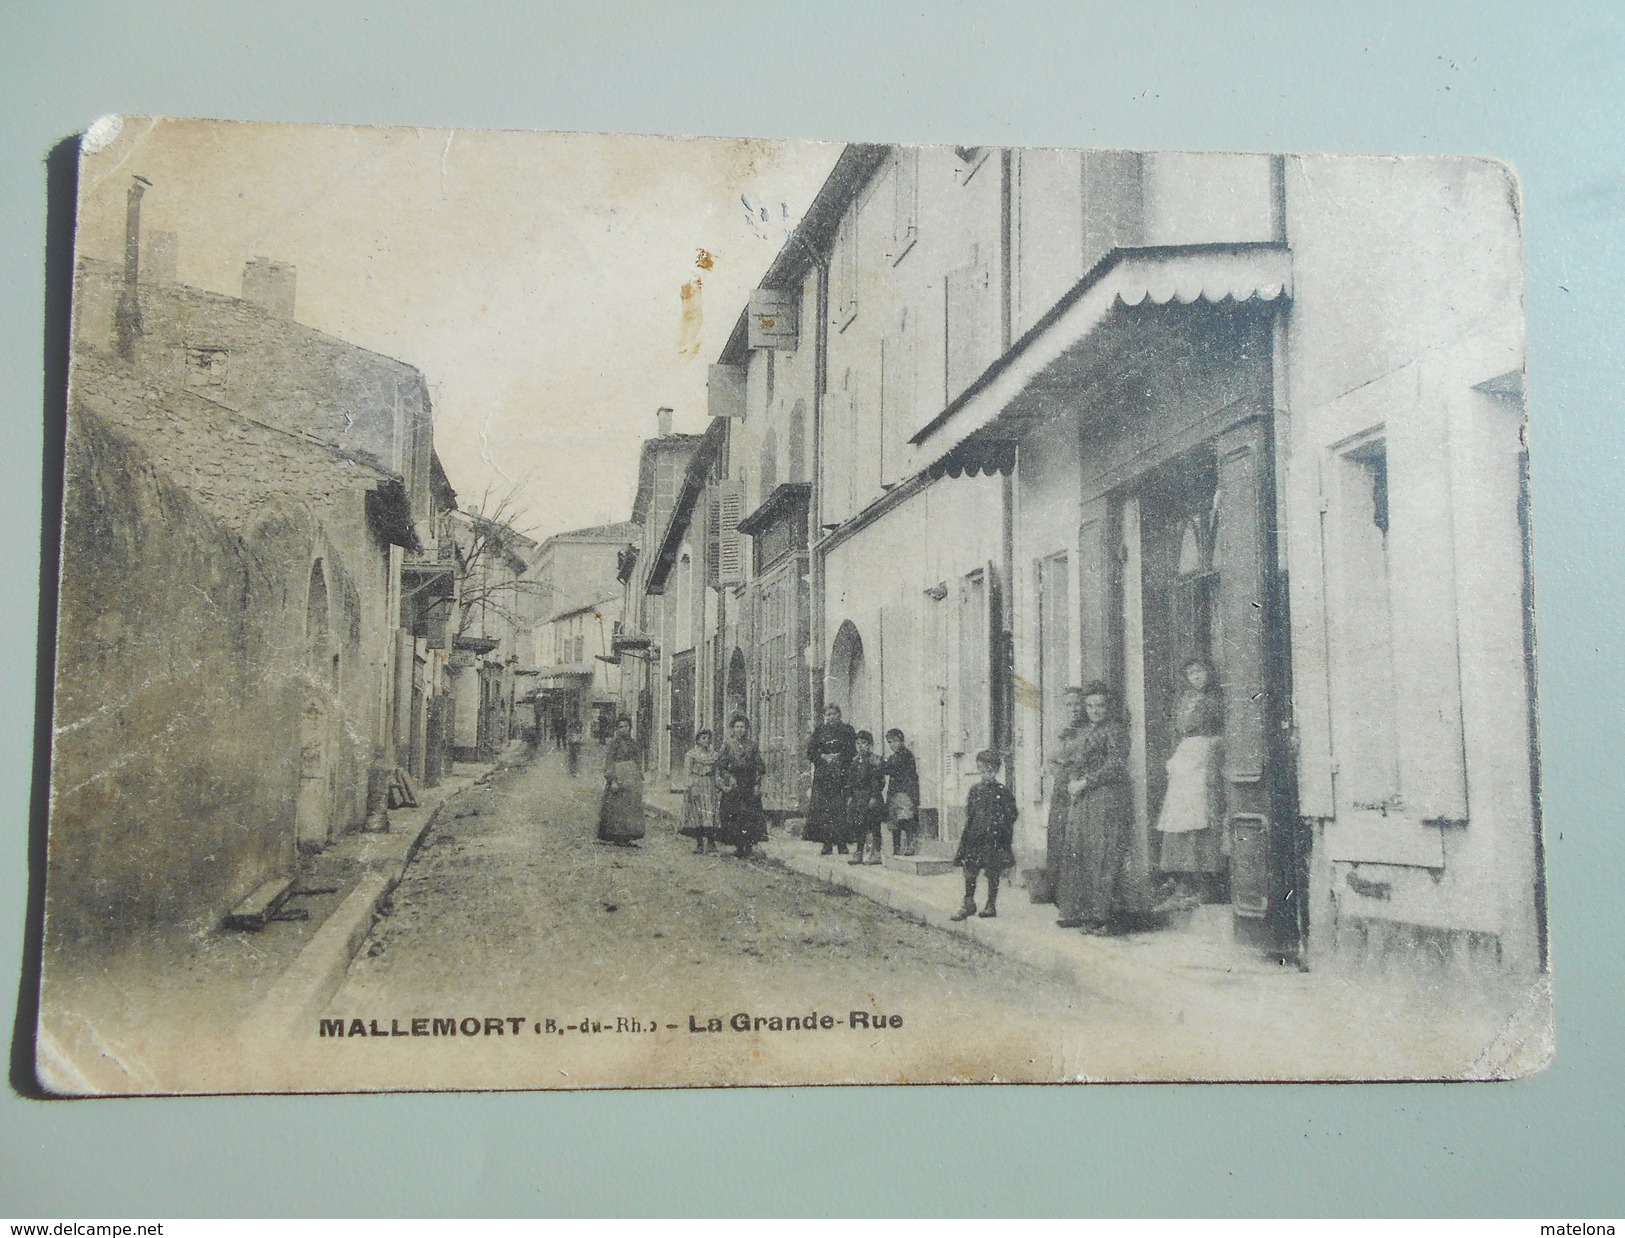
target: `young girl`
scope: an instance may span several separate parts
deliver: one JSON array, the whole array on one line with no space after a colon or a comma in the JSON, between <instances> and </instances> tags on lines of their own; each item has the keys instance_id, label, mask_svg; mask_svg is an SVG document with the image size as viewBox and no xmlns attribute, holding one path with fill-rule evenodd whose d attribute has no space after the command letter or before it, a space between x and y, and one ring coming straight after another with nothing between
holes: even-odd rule
<instances>
[{"instance_id":1,"label":"young girl","mask_svg":"<svg viewBox=\"0 0 1625 1238\"><path fill-rule=\"evenodd\" d=\"M683 824L679 832L696 840L695 854L716 850L718 796L715 776L718 754L712 747L712 732L706 728L697 733L695 747L688 753L685 763L687 782L684 797Z\"/></svg>"},{"instance_id":2,"label":"young girl","mask_svg":"<svg viewBox=\"0 0 1625 1238\"><path fill-rule=\"evenodd\" d=\"M880 768L887 779L886 802L886 817L892 828L893 855L915 855L920 786L915 756L906 744L906 737L900 729L893 728L884 732L889 751Z\"/></svg>"},{"instance_id":3,"label":"young girl","mask_svg":"<svg viewBox=\"0 0 1625 1238\"><path fill-rule=\"evenodd\" d=\"M1222 749L1222 700L1205 660L1188 659L1182 668L1185 684L1176 703L1173 720L1177 744L1167 764L1168 782L1157 824L1161 845L1159 870L1173 879L1175 898L1188 902L1200 899L1223 871L1222 838L1223 798L1220 783L1220 760Z\"/></svg>"}]
</instances>

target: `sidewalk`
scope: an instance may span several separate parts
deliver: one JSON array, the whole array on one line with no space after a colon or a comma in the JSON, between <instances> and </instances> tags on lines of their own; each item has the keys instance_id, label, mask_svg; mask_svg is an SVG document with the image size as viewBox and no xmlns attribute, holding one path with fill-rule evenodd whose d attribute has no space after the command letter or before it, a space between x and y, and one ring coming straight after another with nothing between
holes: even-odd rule
<instances>
[{"instance_id":1,"label":"sidewalk","mask_svg":"<svg viewBox=\"0 0 1625 1238\"><path fill-rule=\"evenodd\" d=\"M963 898L963 877L957 867L925 876L890 864L853 866L846 855L821 856L817 845L781 835L763 844L760 851L791 869L847 889L942 930L972 938L989 949L1074 982L1088 990L1130 1006L1161 1009L1180 997L1209 999L1216 980L1269 992L1306 991L1312 984L1303 972L1268 960L1231 942L1228 906L1200 907L1187 926L1106 938L1058 928L1056 907L1031 902L1026 891L1008 882L1001 888L997 919L950 920Z\"/></svg>"},{"instance_id":2,"label":"sidewalk","mask_svg":"<svg viewBox=\"0 0 1625 1238\"><path fill-rule=\"evenodd\" d=\"M1136 1030L1136 1050L1112 1078L1183 1079L1445 1079L1457 1077L1520 1077L1548 1061L1550 1048L1539 1031L1550 991L1494 984L1468 985L1427 972L1356 970L1328 965L1309 971L1273 962L1233 940L1232 911L1227 904L1196 908L1184 924L1114 937L1096 937L1058 927L1055 906L1032 903L1022 887L1003 888L997 919L950 920L963 898L962 871L945 865L933 874L896 864L853 866L846 855L821 856L819 845L776 832L757 849L764 858L799 874L849 890L904 917L973 941L999 957L1043 971L1113 1005ZM646 809L671 829L680 820L682 796L653 785L646 790Z\"/></svg>"},{"instance_id":3,"label":"sidewalk","mask_svg":"<svg viewBox=\"0 0 1625 1238\"><path fill-rule=\"evenodd\" d=\"M1447 1078L1476 1074L1515 1078L1545 1064L1551 1050L1537 1031L1550 992L1443 984L1437 977L1324 967L1311 971L1274 963L1233 940L1229 906L1198 907L1185 925L1113 937L1095 937L1057 927L1055 906L1031 902L1024 888L1002 888L997 919L950 920L963 898L962 873L955 867L926 876L893 864L852 866L847 855L822 856L817 845L779 834L760 846L760 853L792 870L846 889L944 931L971 938L995 953L1070 981L1143 1021L1146 1078L1345 1078L1354 1079ZM1236 1045L1253 1046L1259 1067L1250 1069Z\"/></svg>"},{"instance_id":4,"label":"sidewalk","mask_svg":"<svg viewBox=\"0 0 1625 1238\"><path fill-rule=\"evenodd\" d=\"M502 764L498 763L457 763L439 786L417 789L418 807L389 809L389 832L353 832L345 834L312 860L300 877L300 886L327 889L321 916L300 952L255 1002L244 1021L245 1035L275 1040L312 1021L342 984L347 968L428 831L446 805L468 788L487 782Z\"/></svg>"}]
</instances>

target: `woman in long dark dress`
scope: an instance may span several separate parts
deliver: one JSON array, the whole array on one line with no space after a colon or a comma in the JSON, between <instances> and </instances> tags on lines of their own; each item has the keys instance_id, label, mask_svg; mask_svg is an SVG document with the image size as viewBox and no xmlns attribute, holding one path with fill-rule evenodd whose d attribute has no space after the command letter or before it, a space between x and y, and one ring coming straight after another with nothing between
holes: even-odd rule
<instances>
[{"instance_id":1,"label":"woman in long dark dress","mask_svg":"<svg viewBox=\"0 0 1625 1238\"><path fill-rule=\"evenodd\" d=\"M629 847L644 836L642 751L632 736L631 718L623 716L617 720L615 736L610 742L606 756L605 785L599 816L597 837L602 842Z\"/></svg>"},{"instance_id":2,"label":"woman in long dark dress","mask_svg":"<svg viewBox=\"0 0 1625 1238\"><path fill-rule=\"evenodd\" d=\"M1099 681L1084 688L1084 721L1067 746L1066 765L1073 774L1067 786L1071 796L1058 895L1061 927L1080 927L1090 932L1106 932L1132 907L1133 809L1128 769L1129 737L1112 692Z\"/></svg>"},{"instance_id":3,"label":"woman in long dark dress","mask_svg":"<svg viewBox=\"0 0 1625 1238\"><path fill-rule=\"evenodd\" d=\"M748 858L754 844L767 838L760 793L760 780L765 775L766 767L758 747L749 737L749 722L743 715L737 715L730 722L730 736L716 757L715 773L718 789L718 838L722 843L733 846L737 857Z\"/></svg>"},{"instance_id":4,"label":"woman in long dark dress","mask_svg":"<svg viewBox=\"0 0 1625 1238\"><path fill-rule=\"evenodd\" d=\"M1072 741L1084 723L1082 688L1068 687L1062 691L1067 719L1049 752L1048 766L1050 792L1047 820L1045 874L1038 902L1059 903L1060 876L1063 869L1066 833L1072 797L1067 786L1075 773L1070 764L1074 754Z\"/></svg>"},{"instance_id":5,"label":"woman in long dark dress","mask_svg":"<svg viewBox=\"0 0 1625 1238\"><path fill-rule=\"evenodd\" d=\"M843 721L840 707L830 704L823 710L823 722L814 729L806 745L806 757L813 767L812 784L803 837L822 844L822 854L829 854L837 848L844 855L847 850L847 806L850 766L856 756L856 734L853 727Z\"/></svg>"}]
</instances>

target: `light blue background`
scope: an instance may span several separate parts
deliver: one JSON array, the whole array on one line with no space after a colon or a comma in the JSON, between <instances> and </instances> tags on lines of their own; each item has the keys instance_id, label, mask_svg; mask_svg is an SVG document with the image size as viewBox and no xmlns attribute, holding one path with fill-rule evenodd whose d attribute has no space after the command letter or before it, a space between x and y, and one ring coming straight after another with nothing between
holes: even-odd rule
<instances>
[{"instance_id":1,"label":"light blue background","mask_svg":"<svg viewBox=\"0 0 1625 1238\"><path fill-rule=\"evenodd\" d=\"M1495 1086L924 1088L55 1102L0 1098L0 1216L698 1214L1475 1214L1581 1218L1624 1213L1622 1051L1621 598L1621 332L1625 7L1529 3L948 5L704 3L583 7L344 4L37 3L0 8L0 526L14 637L0 646L0 758L6 842L0 853L0 968L19 965L25 904L41 458L44 158L50 147L106 111L283 120L883 140L1324 151L1481 153L1508 159L1523 176L1536 560L1549 868L1559 1025L1558 1064L1535 1080Z\"/></svg>"}]
</instances>

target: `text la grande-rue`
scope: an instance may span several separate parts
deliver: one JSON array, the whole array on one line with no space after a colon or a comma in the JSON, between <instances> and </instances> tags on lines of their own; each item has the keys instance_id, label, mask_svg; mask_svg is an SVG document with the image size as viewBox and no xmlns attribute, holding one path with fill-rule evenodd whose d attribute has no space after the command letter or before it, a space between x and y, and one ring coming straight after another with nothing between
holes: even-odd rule
<instances>
[{"instance_id":1,"label":"text la grande-rue","mask_svg":"<svg viewBox=\"0 0 1625 1238\"><path fill-rule=\"evenodd\" d=\"M845 1018L829 1014L820 1014L815 1011L803 1016L758 1015L740 1011L725 1019L720 1016L711 1016L701 1020L691 1013L688 1017L688 1031L692 1033L711 1033L729 1030L736 1032L791 1032L828 1031L841 1026L850 1030L884 1030L902 1028L904 1021L902 1015L863 1011L850 1011Z\"/></svg>"}]
</instances>

